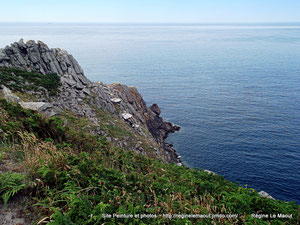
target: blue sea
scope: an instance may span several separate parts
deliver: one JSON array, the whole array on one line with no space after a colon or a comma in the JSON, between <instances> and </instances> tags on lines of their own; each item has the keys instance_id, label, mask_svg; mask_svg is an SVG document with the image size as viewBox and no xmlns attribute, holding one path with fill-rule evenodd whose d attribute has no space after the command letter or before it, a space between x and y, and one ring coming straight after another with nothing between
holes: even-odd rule
<instances>
[{"instance_id":1,"label":"blue sea","mask_svg":"<svg viewBox=\"0 0 300 225\"><path fill-rule=\"evenodd\" d=\"M190 167L211 170L234 182L267 192L275 198L288 201L293 200L300 205L300 24L130 24L10 24L0 23L0 46L2 47L21 38L38 40L42 40L50 46L66 49L78 60L90 80L110 83L117 82L137 87L149 106L153 103L158 103L162 110L162 116L167 120L181 126L180 132L170 135L168 141L174 144L184 163Z\"/></svg>"}]
</instances>

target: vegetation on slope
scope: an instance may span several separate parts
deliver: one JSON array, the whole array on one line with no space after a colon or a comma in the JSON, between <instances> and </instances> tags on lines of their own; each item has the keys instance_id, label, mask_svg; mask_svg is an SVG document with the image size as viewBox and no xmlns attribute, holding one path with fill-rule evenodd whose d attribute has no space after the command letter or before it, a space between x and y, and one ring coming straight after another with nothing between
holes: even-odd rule
<instances>
[{"instance_id":1,"label":"vegetation on slope","mask_svg":"<svg viewBox=\"0 0 300 225\"><path fill-rule=\"evenodd\" d=\"M19 69L13 68L0 67L0 85L2 84L15 91L23 92L28 91L38 91L39 87L45 88L49 93L49 95L54 95L58 92L58 88L60 84L60 77L56 74L50 74L44 75L37 73L27 72L23 70Z\"/></svg>"},{"instance_id":2,"label":"vegetation on slope","mask_svg":"<svg viewBox=\"0 0 300 225\"><path fill-rule=\"evenodd\" d=\"M217 223L238 224L242 223L257 224L269 224L268 220L275 224L296 224L299 208L295 203L261 198L255 190L241 187L226 180L222 177L183 167L163 163L113 146L97 136L93 136L84 131L64 126L65 121L57 117L47 119L33 111L24 109L17 105L7 103L4 99L0 99L0 137L2 141L0 150L5 158L14 160L21 165L22 171L16 172L7 172L0 174L0 194L4 203L16 194L30 195L35 201L33 208L35 212L37 222L43 218L43 221L52 224L144 224L161 224L165 223L180 224L191 224L195 223L204 224L211 223L211 218L202 219L174 218L161 217L153 218L105 218L104 214L150 215L177 214L217 214L221 215L232 214L237 214L237 218L218 218L212 219ZM293 215L292 219L259 219L251 217L252 213L263 214L282 214Z\"/></svg>"}]
</instances>

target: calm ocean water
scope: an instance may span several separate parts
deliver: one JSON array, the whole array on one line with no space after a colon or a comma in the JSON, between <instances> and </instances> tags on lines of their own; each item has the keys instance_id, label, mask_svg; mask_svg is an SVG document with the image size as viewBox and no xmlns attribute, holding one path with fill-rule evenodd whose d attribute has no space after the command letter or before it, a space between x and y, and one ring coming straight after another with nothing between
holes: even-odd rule
<instances>
[{"instance_id":1,"label":"calm ocean water","mask_svg":"<svg viewBox=\"0 0 300 225\"><path fill-rule=\"evenodd\" d=\"M88 78L94 81L102 81L107 83L118 82L137 87L148 104L158 103L162 110L162 117L182 127L181 132L171 135L168 139L175 147L185 163L190 167L211 170L243 185L266 191L276 198L283 200L293 200L300 204L300 32L300 24L212 25L113 25L87 24L83 25L57 24L2 24L0 26L0 46L2 47L21 38L38 40L42 40L51 47L59 47L68 50L81 64Z\"/></svg>"}]
</instances>

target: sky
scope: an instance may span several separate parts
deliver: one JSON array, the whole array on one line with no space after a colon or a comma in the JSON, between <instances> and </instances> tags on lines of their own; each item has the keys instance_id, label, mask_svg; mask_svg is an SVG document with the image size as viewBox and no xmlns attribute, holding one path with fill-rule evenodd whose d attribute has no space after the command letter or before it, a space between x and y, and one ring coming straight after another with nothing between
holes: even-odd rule
<instances>
[{"instance_id":1,"label":"sky","mask_svg":"<svg viewBox=\"0 0 300 225\"><path fill-rule=\"evenodd\" d=\"M0 22L83 22L106 23L209 23L219 23L234 22L238 23L265 22L300 22L300 0L10 0L1 2Z\"/></svg>"}]
</instances>

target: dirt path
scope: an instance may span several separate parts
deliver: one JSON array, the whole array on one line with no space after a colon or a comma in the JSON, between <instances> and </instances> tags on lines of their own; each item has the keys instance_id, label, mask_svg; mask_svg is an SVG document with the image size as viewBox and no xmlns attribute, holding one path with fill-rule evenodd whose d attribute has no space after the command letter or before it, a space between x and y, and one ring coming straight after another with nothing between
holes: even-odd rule
<instances>
[{"instance_id":1,"label":"dirt path","mask_svg":"<svg viewBox=\"0 0 300 225\"><path fill-rule=\"evenodd\" d=\"M6 205L2 204L0 204L0 225L28 225L32 224L27 218L26 220L25 206L26 208L27 201L26 197L22 196L16 196L16 197L10 200Z\"/></svg>"}]
</instances>

